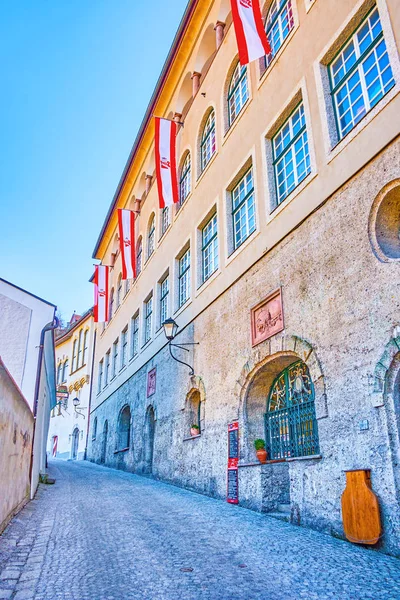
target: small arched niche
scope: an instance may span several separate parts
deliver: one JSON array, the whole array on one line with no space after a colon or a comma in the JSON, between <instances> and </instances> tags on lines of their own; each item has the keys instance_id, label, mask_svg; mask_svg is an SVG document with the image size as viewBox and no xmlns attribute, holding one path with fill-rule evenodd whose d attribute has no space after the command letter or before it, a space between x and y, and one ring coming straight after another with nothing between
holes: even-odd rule
<instances>
[{"instance_id":1,"label":"small arched niche","mask_svg":"<svg viewBox=\"0 0 400 600\"><path fill-rule=\"evenodd\" d=\"M176 112L183 115L183 118L187 113L190 105L192 101L192 84L191 77L192 75L189 71L185 76L183 80L180 88L176 105Z\"/></svg>"},{"instance_id":2,"label":"small arched niche","mask_svg":"<svg viewBox=\"0 0 400 600\"><path fill-rule=\"evenodd\" d=\"M216 51L216 41L215 37L214 24L210 23L204 33L198 49L194 65L194 71L200 73L203 79L212 61Z\"/></svg>"},{"instance_id":3,"label":"small arched niche","mask_svg":"<svg viewBox=\"0 0 400 600\"><path fill-rule=\"evenodd\" d=\"M373 203L370 214L369 223L369 235L372 248L377 258L383 262L400 261L400 179L396 179L385 186L380 192Z\"/></svg>"},{"instance_id":4,"label":"small arched niche","mask_svg":"<svg viewBox=\"0 0 400 600\"><path fill-rule=\"evenodd\" d=\"M232 20L231 13L231 5L230 0L220 0L220 3L218 15L218 21L226 24L228 27Z\"/></svg>"}]
</instances>

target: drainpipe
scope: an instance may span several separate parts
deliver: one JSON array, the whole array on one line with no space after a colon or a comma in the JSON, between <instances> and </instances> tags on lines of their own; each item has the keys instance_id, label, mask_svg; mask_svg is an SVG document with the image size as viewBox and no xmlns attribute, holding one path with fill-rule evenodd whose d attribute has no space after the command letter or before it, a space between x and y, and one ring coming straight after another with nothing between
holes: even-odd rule
<instances>
[{"instance_id":1,"label":"drainpipe","mask_svg":"<svg viewBox=\"0 0 400 600\"><path fill-rule=\"evenodd\" d=\"M94 333L93 344L92 361L90 381L89 399L88 406L87 430L86 441L84 453L84 460L88 459L87 458L87 452L89 432L90 420L90 414L92 394L94 364L95 352L97 329L95 329Z\"/></svg>"},{"instance_id":2,"label":"drainpipe","mask_svg":"<svg viewBox=\"0 0 400 600\"><path fill-rule=\"evenodd\" d=\"M32 446L30 463L29 474L30 485L32 490L32 475L33 465L34 447L38 402L41 374L42 361L45 336L46 332L56 329L59 325L59 319L54 315L53 321L44 326L41 332L40 339L38 360L34 399L33 408L33 413L34 419L32 439Z\"/></svg>"}]
</instances>

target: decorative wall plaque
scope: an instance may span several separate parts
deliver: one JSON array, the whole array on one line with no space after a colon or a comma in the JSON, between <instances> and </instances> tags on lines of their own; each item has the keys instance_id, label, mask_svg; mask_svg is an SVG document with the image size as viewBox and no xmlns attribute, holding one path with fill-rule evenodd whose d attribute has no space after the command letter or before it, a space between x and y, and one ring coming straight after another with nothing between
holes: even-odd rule
<instances>
[{"instance_id":1,"label":"decorative wall plaque","mask_svg":"<svg viewBox=\"0 0 400 600\"><path fill-rule=\"evenodd\" d=\"M280 288L269 295L261 302L251 309L251 317L252 345L254 346L280 332L284 329L284 323L281 288Z\"/></svg>"},{"instance_id":2,"label":"decorative wall plaque","mask_svg":"<svg viewBox=\"0 0 400 600\"><path fill-rule=\"evenodd\" d=\"M152 395L156 392L156 366L155 368L148 372L147 383L147 397L148 397Z\"/></svg>"}]
</instances>

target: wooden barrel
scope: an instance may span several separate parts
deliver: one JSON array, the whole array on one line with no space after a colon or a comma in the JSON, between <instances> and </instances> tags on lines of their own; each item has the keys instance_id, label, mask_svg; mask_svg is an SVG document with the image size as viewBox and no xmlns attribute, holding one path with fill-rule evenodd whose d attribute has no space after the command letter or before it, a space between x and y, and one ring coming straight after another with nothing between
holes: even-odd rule
<instances>
[{"instance_id":1,"label":"wooden barrel","mask_svg":"<svg viewBox=\"0 0 400 600\"><path fill-rule=\"evenodd\" d=\"M346 471L346 488L341 497L343 525L346 537L349 541L355 543L373 545L377 543L382 533L378 500L371 488L370 469L352 470Z\"/></svg>"}]
</instances>

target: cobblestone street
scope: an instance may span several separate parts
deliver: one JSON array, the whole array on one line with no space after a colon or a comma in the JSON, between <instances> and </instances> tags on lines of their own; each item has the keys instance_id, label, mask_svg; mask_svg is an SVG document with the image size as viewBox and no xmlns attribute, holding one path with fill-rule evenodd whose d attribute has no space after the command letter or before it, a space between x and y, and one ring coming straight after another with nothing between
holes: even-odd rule
<instances>
[{"instance_id":1,"label":"cobblestone street","mask_svg":"<svg viewBox=\"0 0 400 600\"><path fill-rule=\"evenodd\" d=\"M41 485L36 498L12 521L0 539L0 599L39 600L214 599L251 600L344 599L400 600L400 561L371 550L366 550L315 532L278 521L266 516L141 477L91 464L58 461L51 464L50 471L57 480L54 486Z\"/></svg>"}]
</instances>

